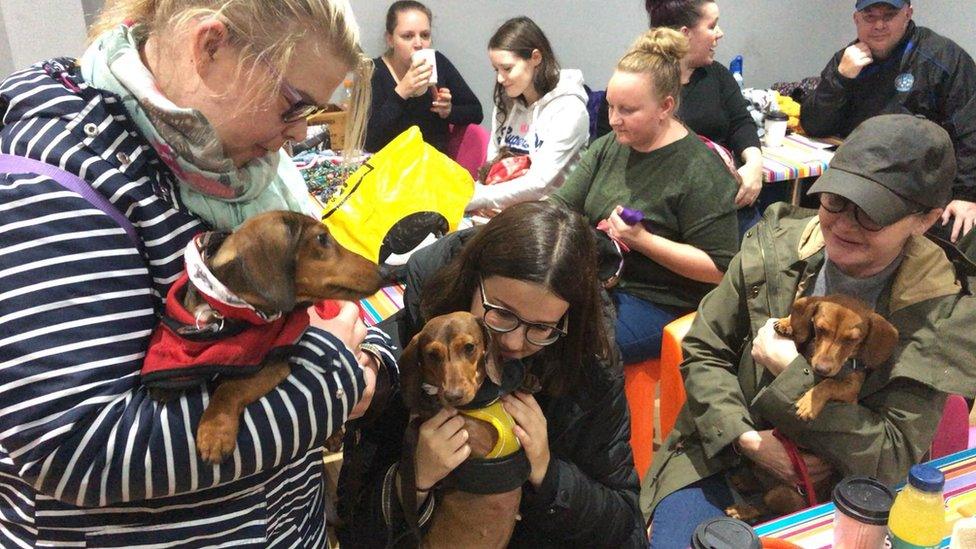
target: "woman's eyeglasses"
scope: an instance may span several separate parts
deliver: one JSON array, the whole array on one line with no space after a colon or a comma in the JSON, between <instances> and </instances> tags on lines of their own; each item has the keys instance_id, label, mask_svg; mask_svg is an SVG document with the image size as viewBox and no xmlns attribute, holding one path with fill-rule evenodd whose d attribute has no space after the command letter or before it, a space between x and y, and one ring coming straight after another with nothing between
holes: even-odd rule
<instances>
[{"instance_id":1,"label":"woman's eyeglasses","mask_svg":"<svg viewBox=\"0 0 976 549\"><path fill-rule=\"evenodd\" d=\"M877 232L887 227L875 221L858 206L846 198L836 194L828 192L822 192L819 196L820 205L827 211L834 214L839 214L845 211L849 205L853 207L853 214L854 218L861 227L871 232ZM916 209L911 214L923 213L927 208L908 199L904 198L903 199L915 205Z\"/></svg>"},{"instance_id":2,"label":"woman's eyeglasses","mask_svg":"<svg viewBox=\"0 0 976 549\"><path fill-rule=\"evenodd\" d=\"M568 313L563 315L562 319L558 322L559 326L541 323L526 321L513 312L503 307L491 304L487 301L483 281L479 279L479 284L484 312L483 319L487 327L491 330L498 333L506 333L511 332L524 325L526 327L524 337L530 343L537 346L546 346L556 342L559 338L567 335Z\"/></svg>"},{"instance_id":3,"label":"woman's eyeglasses","mask_svg":"<svg viewBox=\"0 0 976 549\"><path fill-rule=\"evenodd\" d=\"M286 81L282 79L280 87L282 93L290 105L287 110L281 114L281 119L284 124L291 124L314 114L323 108L311 102L306 101L298 91Z\"/></svg>"}]
</instances>

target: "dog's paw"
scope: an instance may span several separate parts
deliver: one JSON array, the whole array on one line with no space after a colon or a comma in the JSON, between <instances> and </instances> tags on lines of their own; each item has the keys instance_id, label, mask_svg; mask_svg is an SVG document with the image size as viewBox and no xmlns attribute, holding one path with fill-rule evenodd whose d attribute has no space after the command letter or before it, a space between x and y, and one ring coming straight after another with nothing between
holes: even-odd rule
<instances>
[{"instance_id":1,"label":"dog's paw","mask_svg":"<svg viewBox=\"0 0 976 549\"><path fill-rule=\"evenodd\" d=\"M777 319L773 327L775 332L779 335L783 337L792 337L793 332L791 326L789 317Z\"/></svg>"},{"instance_id":2,"label":"dog's paw","mask_svg":"<svg viewBox=\"0 0 976 549\"><path fill-rule=\"evenodd\" d=\"M198 426L196 437L196 444L199 455L204 461L216 465L224 461L235 450L238 431L238 417L225 414L218 414L209 416L205 414Z\"/></svg>"},{"instance_id":3,"label":"dog's paw","mask_svg":"<svg viewBox=\"0 0 976 549\"><path fill-rule=\"evenodd\" d=\"M746 522L754 521L761 516L761 512L755 507L746 503L740 503L731 506L725 509L726 516Z\"/></svg>"},{"instance_id":4,"label":"dog's paw","mask_svg":"<svg viewBox=\"0 0 976 549\"><path fill-rule=\"evenodd\" d=\"M815 399L814 400L812 391L807 391L796 403L796 416L800 419L807 421L810 421L816 418L822 410L824 406L823 402Z\"/></svg>"}]
</instances>

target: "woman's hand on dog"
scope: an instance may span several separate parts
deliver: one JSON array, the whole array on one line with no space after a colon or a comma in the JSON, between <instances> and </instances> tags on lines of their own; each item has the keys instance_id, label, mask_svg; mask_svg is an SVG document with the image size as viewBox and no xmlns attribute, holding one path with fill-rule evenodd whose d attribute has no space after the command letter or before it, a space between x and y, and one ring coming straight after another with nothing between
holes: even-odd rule
<instances>
[{"instance_id":1,"label":"woman's hand on dog","mask_svg":"<svg viewBox=\"0 0 976 549\"><path fill-rule=\"evenodd\" d=\"M339 301L340 307L338 314L334 318L323 319L313 305L308 311L311 326L327 331L339 339L351 350L355 352L366 337L366 328L359 315L359 309L356 303L345 301Z\"/></svg>"},{"instance_id":2,"label":"woman's hand on dog","mask_svg":"<svg viewBox=\"0 0 976 549\"><path fill-rule=\"evenodd\" d=\"M800 480L793 466L788 453L782 443L772 434L772 429L762 431L748 431L739 436L736 443L740 452L754 462L770 472L778 478L792 484L798 484ZM820 458L812 454L800 451L800 453L806 464L810 478L814 484L829 477L833 471L830 465Z\"/></svg>"},{"instance_id":3,"label":"woman's hand on dog","mask_svg":"<svg viewBox=\"0 0 976 549\"><path fill-rule=\"evenodd\" d=\"M359 309L356 303L345 301L339 301L339 312L335 317L323 319L313 305L308 311L311 326L327 331L342 341L356 356L358 364L363 368L365 386L362 398L350 412L349 419L354 419L360 417L366 412L374 394L379 365L373 356L358 350L366 335L366 328L359 315Z\"/></svg>"},{"instance_id":4,"label":"woman's hand on dog","mask_svg":"<svg viewBox=\"0 0 976 549\"><path fill-rule=\"evenodd\" d=\"M416 463L415 474L417 490L430 488L445 477L466 459L470 455L471 449L467 442L469 434L464 428L465 422L455 409L443 408L420 426L415 457Z\"/></svg>"},{"instance_id":5,"label":"woman's hand on dog","mask_svg":"<svg viewBox=\"0 0 976 549\"><path fill-rule=\"evenodd\" d=\"M754 361L763 366L775 376L783 372L788 366L799 354L794 341L780 335L775 331L774 326L777 320L770 318L758 332L754 339L751 354Z\"/></svg>"},{"instance_id":6,"label":"woman's hand on dog","mask_svg":"<svg viewBox=\"0 0 976 549\"><path fill-rule=\"evenodd\" d=\"M547 421L538 403L532 394L516 392L502 397L502 401L505 409L512 416L516 423L514 431L526 453L531 466L529 481L536 487L540 486L546 475L551 459L548 441Z\"/></svg>"}]
</instances>

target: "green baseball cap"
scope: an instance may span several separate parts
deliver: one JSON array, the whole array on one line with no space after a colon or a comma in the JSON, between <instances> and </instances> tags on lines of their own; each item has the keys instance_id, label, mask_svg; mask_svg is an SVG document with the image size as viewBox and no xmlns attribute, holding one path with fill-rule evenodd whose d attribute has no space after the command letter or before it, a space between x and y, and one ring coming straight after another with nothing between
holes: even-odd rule
<instances>
[{"instance_id":1,"label":"green baseball cap","mask_svg":"<svg viewBox=\"0 0 976 549\"><path fill-rule=\"evenodd\" d=\"M876 222L885 226L895 223L909 214L946 206L951 198L952 186L956 173L956 162L953 145L947 131L923 117L903 114L873 116L857 126L838 149L827 170L809 190L809 194L830 192L848 199L859 207Z\"/></svg>"}]
</instances>

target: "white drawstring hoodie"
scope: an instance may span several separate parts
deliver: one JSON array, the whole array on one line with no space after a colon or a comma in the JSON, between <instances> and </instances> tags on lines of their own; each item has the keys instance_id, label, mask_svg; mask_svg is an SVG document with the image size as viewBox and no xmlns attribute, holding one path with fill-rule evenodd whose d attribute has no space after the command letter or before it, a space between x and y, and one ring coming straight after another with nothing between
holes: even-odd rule
<instances>
[{"instance_id":1,"label":"white drawstring hoodie","mask_svg":"<svg viewBox=\"0 0 976 549\"><path fill-rule=\"evenodd\" d=\"M582 71L572 69L560 70L559 82L556 87L533 104L525 106L519 101L513 101L506 119L499 128L496 106L492 115L492 129L486 157L493 160L501 146L507 146L515 152L530 155L531 166L525 175L512 180L491 185L476 184L474 197L467 207L469 211L487 208L503 208L519 202L537 200L547 196L562 184L569 172L574 168L589 138L589 119L587 109L587 95L583 85Z\"/></svg>"}]
</instances>

